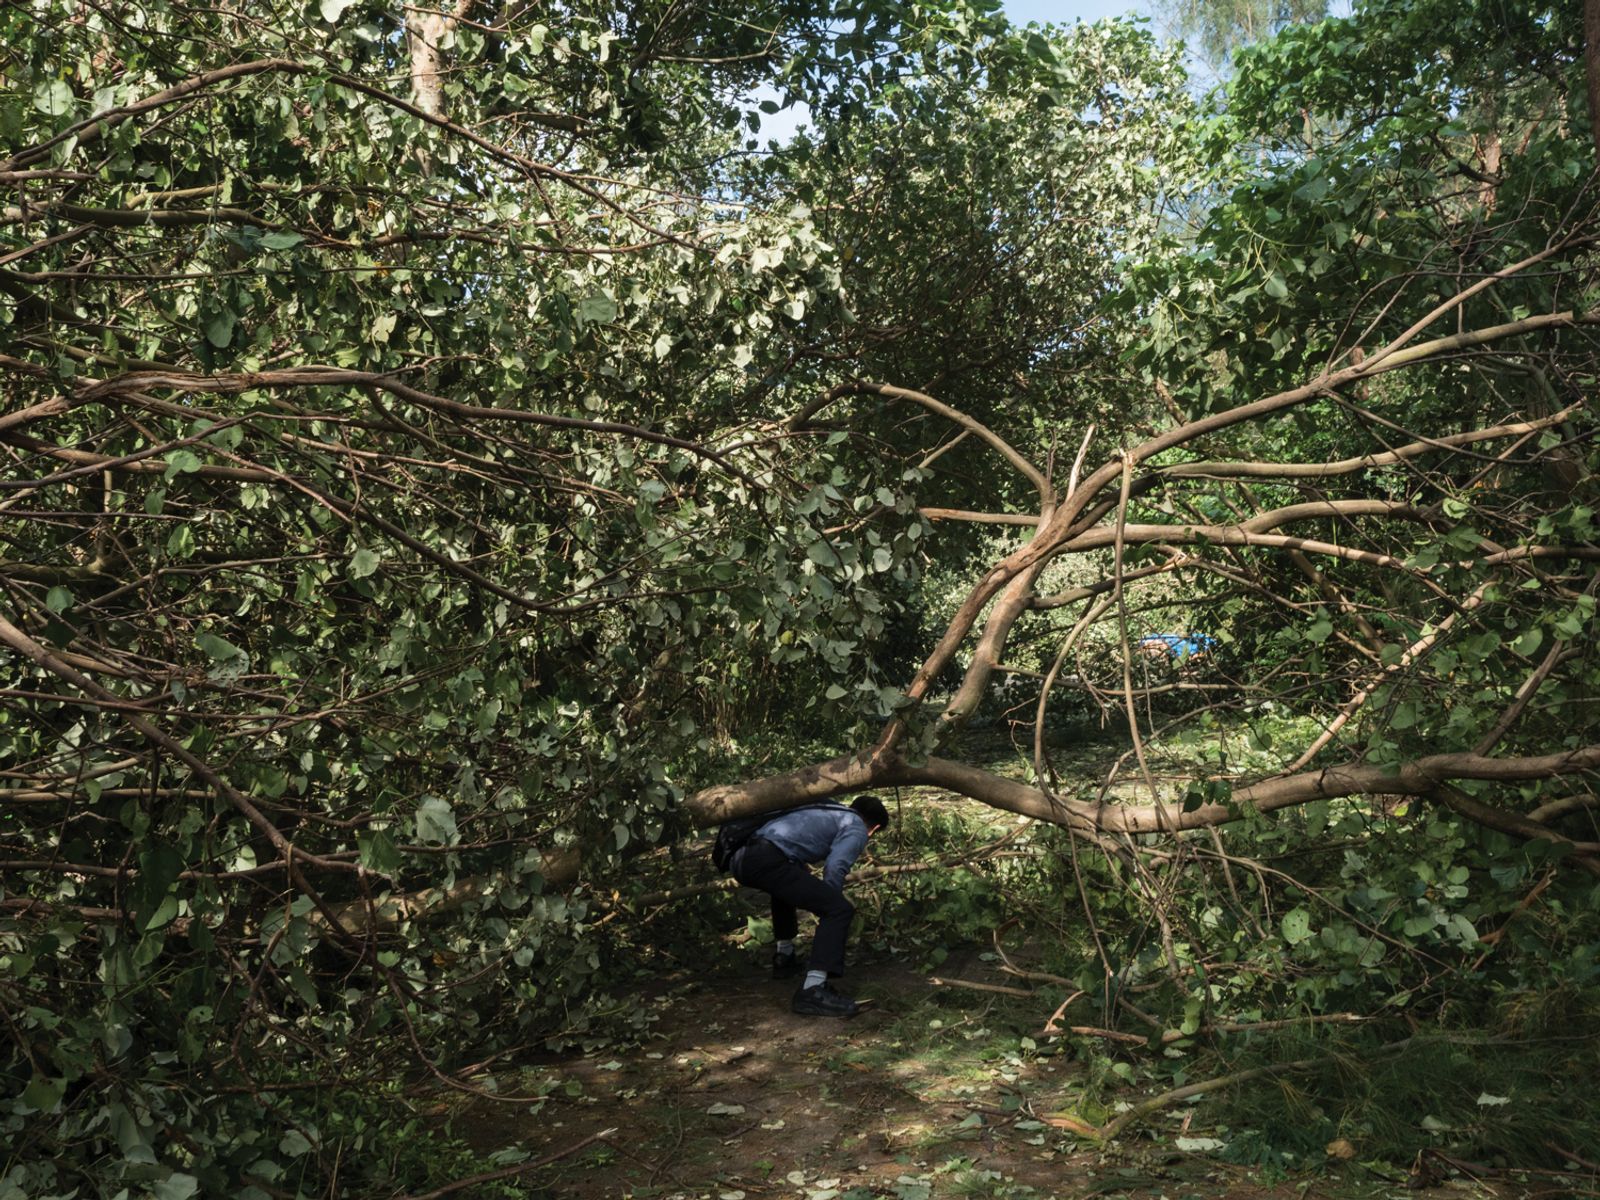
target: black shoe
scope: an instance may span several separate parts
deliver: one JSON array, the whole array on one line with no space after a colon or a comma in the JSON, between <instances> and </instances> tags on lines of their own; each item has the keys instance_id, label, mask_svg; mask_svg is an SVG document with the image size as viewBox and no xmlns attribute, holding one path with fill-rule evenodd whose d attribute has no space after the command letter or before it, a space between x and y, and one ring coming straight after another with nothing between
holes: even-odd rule
<instances>
[{"instance_id":1,"label":"black shoe","mask_svg":"<svg viewBox=\"0 0 1600 1200\"><path fill-rule=\"evenodd\" d=\"M786 952L775 950L772 959L772 978L777 981L793 977L799 971L799 966L796 952L792 950Z\"/></svg>"},{"instance_id":2,"label":"black shoe","mask_svg":"<svg viewBox=\"0 0 1600 1200\"><path fill-rule=\"evenodd\" d=\"M827 983L808 988L801 987L793 996L791 1007L794 1013L807 1016L822 1016L846 1018L855 1016L860 1008L854 1000L837 992Z\"/></svg>"}]
</instances>

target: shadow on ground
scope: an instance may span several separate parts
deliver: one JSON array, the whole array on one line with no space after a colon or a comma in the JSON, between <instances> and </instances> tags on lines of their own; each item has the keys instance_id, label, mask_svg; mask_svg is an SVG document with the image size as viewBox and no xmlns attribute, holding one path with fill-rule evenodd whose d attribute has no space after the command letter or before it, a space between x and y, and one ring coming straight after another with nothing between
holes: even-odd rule
<instances>
[{"instance_id":1,"label":"shadow on ground","mask_svg":"<svg viewBox=\"0 0 1600 1200\"><path fill-rule=\"evenodd\" d=\"M1176 1138L1133 1138L1102 1148L1049 1124L1053 1114L1073 1108L1081 1069L1065 1053L1018 1030L1014 1000L958 988L959 1003L935 1004L929 976L895 955L862 962L848 981L867 1009L851 1021L796 1017L787 1010L794 983L769 981L754 956L742 953L736 961L718 961L707 974L664 981L651 1039L640 1049L550 1060L525 1068L518 1089L547 1095L538 1107L477 1099L456 1114L453 1127L482 1154L555 1161L521 1176L510 1195L677 1200L746 1200L782 1196L805 1200L937 1200L942 1197L1073 1197L1276 1200L1419 1195L1398 1178L1376 1175L1354 1164L1290 1183L1176 1147ZM976 953L941 966L941 976L979 984L999 982ZM1436 1190L1438 1195L1488 1196L1513 1194L1457 1183Z\"/></svg>"}]
</instances>

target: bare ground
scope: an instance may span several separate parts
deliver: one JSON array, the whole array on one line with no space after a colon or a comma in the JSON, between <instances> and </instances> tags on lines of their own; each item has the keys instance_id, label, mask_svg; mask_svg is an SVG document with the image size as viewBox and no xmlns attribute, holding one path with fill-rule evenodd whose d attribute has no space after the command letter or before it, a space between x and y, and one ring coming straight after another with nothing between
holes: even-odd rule
<instances>
[{"instance_id":1,"label":"bare ground","mask_svg":"<svg viewBox=\"0 0 1600 1200\"><path fill-rule=\"evenodd\" d=\"M554 1197L743 1200L780 1196L803 1200L932 1200L942 1197L1139 1197L1202 1200L1225 1196L1264 1200L1372 1197L1529 1195L1538 1190L1457 1178L1421 1192L1402 1173L1329 1161L1290 1181L1177 1147L1179 1112L1156 1132L1101 1148L1049 1123L1072 1108L1081 1067L1047 1043L1030 1047L1011 1020L991 1008L982 992L960 991L960 1004L935 1005L928 975L897 956L864 961L846 982L869 1007L851 1021L796 1017L787 1010L794 983L767 980L764 955L718 952L704 973L662 981L651 1038L639 1049L554 1059L525 1068L519 1087L549 1094L540 1108L478 1100L457 1113L454 1128L484 1155L504 1151L530 1162L553 1160L518 1177L511 1194ZM976 955L940 966L941 976L996 982Z\"/></svg>"}]
</instances>

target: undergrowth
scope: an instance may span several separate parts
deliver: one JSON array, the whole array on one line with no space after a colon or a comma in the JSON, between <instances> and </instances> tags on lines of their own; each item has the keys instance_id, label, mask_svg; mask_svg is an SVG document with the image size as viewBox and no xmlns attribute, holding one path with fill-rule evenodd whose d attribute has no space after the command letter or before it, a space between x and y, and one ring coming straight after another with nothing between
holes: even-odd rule
<instances>
[{"instance_id":1,"label":"undergrowth","mask_svg":"<svg viewBox=\"0 0 1600 1200\"><path fill-rule=\"evenodd\" d=\"M999 1042L1068 1055L1081 1066L1075 1110L1103 1123L1140 1098L1211 1078L1311 1060L1305 1069L1274 1070L1145 1121L1143 1133L1169 1134L1174 1121L1212 1132L1201 1143L1226 1159L1283 1171L1340 1162L1327 1149L1342 1140L1360 1160L1404 1166L1425 1150L1496 1168L1562 1168L1600 1142L1600 1093L1583 1082L1600 1076L1600 972L1595 971L1592 922L1567 923L1559 965L1543 965L1541 922L1522 916L1492 956L1476 937L1425 942L1423 952L1406 952L1397 937L1380 958L1373 935L1347 953L1335 920L1313 915L1308 939L1283 919L1306 895L1290 884L1263 894L1260 875L1233 884L1244 911L1222 911L1225 881L1199 870L1164 895L1165 937L1153 900L1127 865L1054 829L1017 826L1014 819L974 804L916 796L889 842L895 862L977 860L893 877L855 889L868 945L909 951L922 968L935 973L958 948L995 969L1014 967L1033 976L992 976L1035 993L1029 999L941 992L940 1006L984 1013L983 1024ZM1420 904L1447 901L1449 888L1485 897L1471 913L1480 925L1501 925L1507 906L1480 875L1430 870L1420 855L1409 870ZM1373 880L1341 878L1337 857L1329 868L1312 862L1296 869L1353 908L1378 888ZM1097 1036L1044 1037L1045 1019L1073 995L1066 1023L1149 1037L1144 1047ZM916 1010L896 1025L896 1040L926 1056L945 1022ZM1226 1032L1212 1026L1286 1023L1283 1027ZM1474 847L1455 844L1445 850L1471 863ZM1572 907L1584 893L1580 884L1557 902ZM1351 829L1372 819L1352 806ZM1083 916L1083 896L1091 901L1095 927ZM1275 937L1255 938L1252 923Z\"/></svg>"},{"instance_id":2,"label":"undergrowth","mask_svg":"<svg viewBox=\"0 0 1600 1200\"><path fill-rule=\"evenodd\" d=\"M1460 1161L1498 1168L1565 1168L1600 1141L1600 1095L1584 1083L1600 1072L1600 994L1566 996L1545 1008L1548 1023L1506 1025L1506 1012L1489 1013L1486 1025L1428 1029L1395 1038L1395 1021L1351 1031L1263 1038L1237 1051L1218 1051L1214 1060L1230 1072L1311 1058L1316 1065L1220 1093L1203 1105L1205 1121L1224 1131L1226 1159L1285 1167L1323 1162L1329 1144L1342 1138L1361 1160L1405 1164L1422 1151L1438 1151Z\"/></svg>"}]
</instances>

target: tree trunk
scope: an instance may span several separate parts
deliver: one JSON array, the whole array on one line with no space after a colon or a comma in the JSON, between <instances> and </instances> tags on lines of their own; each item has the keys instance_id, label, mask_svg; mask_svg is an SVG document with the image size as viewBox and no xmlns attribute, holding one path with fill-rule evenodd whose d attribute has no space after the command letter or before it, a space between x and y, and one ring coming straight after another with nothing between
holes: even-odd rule
<instances>
[{"instance_id":1,"label":"tree trunk","mask_svg":"<svg viewBox=\"0 0 1600 1200\"><path fill-rule=\"evenodd\" d=\"M472 7L472 0L458 0L451 10L427 10L416 8L408 9L405 21L412 99L427 114L442 118L448 117L443 93L446 51L453 41L456 28Z\"/></svg>"}]
</instances>

